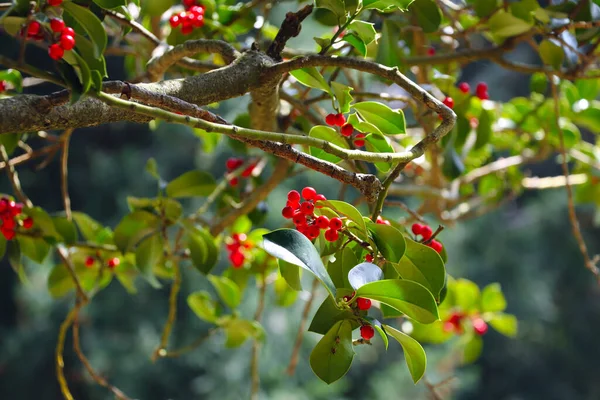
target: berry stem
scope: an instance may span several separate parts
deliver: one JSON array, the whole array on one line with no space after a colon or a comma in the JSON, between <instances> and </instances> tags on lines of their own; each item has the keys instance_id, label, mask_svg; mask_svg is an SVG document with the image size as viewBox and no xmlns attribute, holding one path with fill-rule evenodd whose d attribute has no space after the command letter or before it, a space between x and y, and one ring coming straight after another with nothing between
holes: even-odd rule
<instances>
[{"instance_id":1,"label":"berry stem","mask_svg":"<svg viewBox=\"0 0 600 400\"><path fill-rule=\"evenodd\" d=\"M434 232L430 238L422 242L422 244L427 245L431 243L436 237L439 234L444 230L444 226L440 225L439 225L435 232Z\"/></svg>"}]
</instances>

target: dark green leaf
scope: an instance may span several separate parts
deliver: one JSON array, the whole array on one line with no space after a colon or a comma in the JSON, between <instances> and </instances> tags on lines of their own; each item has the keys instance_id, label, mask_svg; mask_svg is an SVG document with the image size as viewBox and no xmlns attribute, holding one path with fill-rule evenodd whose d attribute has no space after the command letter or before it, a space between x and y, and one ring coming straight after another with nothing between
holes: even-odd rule
<instances>
[{"instance_id":1,"label":"dark green leaf","mask_svg":"<svg viewBox=\"0 0 600 400\"><path fill-rule=\"evenodd\" d=\"M177 198L207 196L211 194L217 186L213 176L205 172L197 170L189 171L181 175L170 182L169 183L166 188L166 192L167 196Z\"/></svg>"},{"instance_id":2,"label":"dark green leaf","mask_svg":"<svg viewBox=\"0 0 600 400\"><path fill-rule=\"evenodd\" d=\"M474 0L474 9L476 14L479 18L483 18L491 15L493 11L495 11L498 6L498 0Z\"/></svg>"},{"instance_id":3,"label":"dark green leaf","mask_svg":"<svg viewBox=\"0 0 600 400\"><path fill-rule=\"evenodd\" d=\"M7 244L7 240L5 239L3 235L0 235L0 260L3 259L6 253Z\"/></svg>"},{"instance_id":4,"label":"dark green leaf","mask_svg":"<svg viewBox=\"0 0 600 400\"><path fill-rule=\"evenodd\" d=\"M203 230L187 226L187 245L190 251L192 262L198 271L204 274L208 274L215 266L218 260L218 250L215 244L214 238L207 232Z\"/></svg>"},{"instance_id":5,"label":"dark green leaf","mask_svg":"<svg viewBox=\"0 0 600 400\"><path fill-rule=\"evenodd\" d=\"M63 59L73 67L78 77L79 81L81 85L81 95L86 94L89 90L91 86L92 82L92 78L90 69L86 62L74 49L70 51L66 51L63 57Z\"/></svg>"},{"instance_id":6,"label":"dark green leaf","mask_svg":"<svg viewBox=\"0 0 600 400\"><path fill-rule=\"evenodd\" d=\"M377 133L372 133L367 135L365 139L365 146L368 152L372 152L389 153L393 153L394 151L393 147L390 144L388 139L383 134ZM388 172L391 168L391 163L387 162L376 162L374 164L379 171L384 172Z\"/></svg>"},{"instance_id":7,"label":"dark green leaf","mask_svg":"<svg viewBox=\"0 0 600 400\"><path fill-rule=\"evenodd\" d=\"M126 6L127 5L129 1L127 0L93 0L96 4L102 8L107 9L113 9L118 8L122 6Z\"/></svg>"},{"instance_id":8,"label":"dark green leaf","mask_svg":"<svg viewBox=\"0 0 600 400\"><path fill-rule=\"evenodd\" d=\"M356 296L363 297L382 302L402 312L411 318L423 323L430 323L439 319L437 306L433 295L423 286L415 282L404 280L383 280L364 285L356 291Z\"/></svg>"},{"instance_id":9,"label":"dark green leaf","mask_svg":"<svg viewBox=\"0 0 600 400\"><path fill-rule=\"evenodd\" d=\"M88 9L71 2L63 2L62 5L63 10L76 20L79 25L85 30L94 45L94 55L98 60L103 54L107 44L107 34L100 20Z\"/></svg>"},{"instance_id":10,"label":"dark green leaf","mask_svg":"<svg viewBox=\"0 0 600 400\"><path fill-rule=\"evenodd\" d=\"M425 33L429 33L436 32L441 24L442 16L441 11L434 0L417 0L411 8L416 14L419 27L421 27Z\"/></svg>"},{"instance_id":11,"label":"dark green leaf","mask_svg":"<svg viewBox=\"0 0 600 400\"><path fill-rule=\"evenodd\" d=\"M376 57L376 62L391 67L402 65L401 56L398 47L399 47L398 42L401 35L400 27L397 22L388 19L384 20Z\"/></svg>"},{"instance_id":12,"label":"dark green leaf","mask_svg":"<svg viewBox=\"0 0 600 400\"><path fill-rule=\"evenodd\" d=\"M332 383L344 376L348 371L351 365L354 355L352 340L352 329L349 321L338 321L323 337L315 347L311 353L310 358L310 364L313 371L321 380L328 384Z\"/></svg>"},{"instance_id":13,"label":"dark green leaf","mask_svg":"<svg viewBox=\"0 0 600 400\"><path fill-rule=\"evenodd\" d=\"M406 248L406 242L404 237L399 230L389 225L373 223L369 223L368 227L372 234L377 249L384 257L388 261L395 263L399 262L405 254Z\"/></svg>"},{"instance_id":14,"label":"dark green leaf","mask_svg":"<svg viewBox=\"0 0 600 400\"><path fill-rule=\"evenodd\" d=\"M22 255L23 255L39 264L42 264L46 258L51 248L49 244L45 240L41 238L30 237L26 236L18 236L18 240L20 248Z\"/></svg>"},{"instance_id":15,"label":"dark green leaf","mask_svg":"<svg viewBox=\"0 0 600 400\"><path fill-rule=\"evenodd\" d=\"M477 137L474 149L479 149L489 142L491 137L492 132L493 116L492 111L484 109L482 109L479 119L477 130Z\"/></svg>"},{"instance_id":16,"label":"dark green leaf","mask_svg":"<svg viewBox=\"0 0 600 400\"><path fill-rule=\"evenodd\" d=\"M160 221L157 216L145 211L134 211L124 217L114 230L114 242L118 249L123 253L125 253L132 250L135 245L146 236L155 232L160 228Z\"/></svg>"},{"instance_id":17,"label":"dark green leaf","mask_svg":"<svg viewBox=\"0 0 600 400\"><path fill-rule=\"evenodd\" d=\"M349 271L348 276L348 280L350 284L354 289L358 289L362 286L368 283L378 281L383 279L383 273L380 267L371 263L365 262L357 265Z\"/></svg>"},{"instance_id":18,"label":"dark green leaf","mask_svg":"<svg viewBox=\"0 0 600 400\"><path fill-rule=\"evenodd\" d=\"M336 306L336 302L331 296L327 296L315 314L308 329L309 331L321 334L326 334L336 322L344 320L351 320L353 317L353 313L348 309L341 309ZM353 329L359 326L358 322L353 322Z\"/></svg>"},{"instance_id":19,"label":"dark green leaf","mask_svg":"<svg viewBox=\"0 0 600 400\"><path fill-rule=\"evenodd\" d=\"M280 259L278 262L280 269L281 275L290 287L295 290L298 291L302 290L300 278L300 270L297 265L291 264L285 261Z\"/></svg>"},{"instance_id":20,"label":"dark green leaf","mask_svg":"<svg viewBox=\"0 0 600 400\"><path fill-rule=\"evenodd\" d=\"M374 27L374 24L367 22L358 20L354 20L353 22L348 25L348 29L354 31L357 36L367 45L374 41L377 33Z\"/></svg>"},{"instance_id":21,"label":"dark green leaf","mask_svg":"<svg viewBox=\"0 0 600 400\"><path fill-rule=\"evenodd\" d=\"M6 251L8 260L12 268L19 278L20 282L24 284L29 282L22 262L21 251L19 243L17 240L12 240L8 242Z\"/></svg>"},{"instance_id":22,"label":"dark green leaf","mask_svg":"<svg viewBox=\"0 0 600 400\"><path fill-rule=\"evenodd\" d=\"M339 22L343 23L346 19L346 12L345 7L344 0L315 0L315 4L317 8L324 8L330 10L337 17Z\"/></svg>"},{"instance_id":23,"label":"dark green leaf","mask_svg":"<svg viewBox=\"0 0 600 400\"><path fill-rule=\"evenodd\" d=\"M430 247L417 242L409 238L406 238L406 251L403 258L394 266L402 278L420 283L433 293L435 298L439 300L439 294L445 283L445 277L446 273L443 261L438 253Z\"/></svg>"},{"instance_id":24,"label":"dark green leaf","mask_svg":"<svg viewBox=\"0 0 600 400\"><path fill-rule=\"evenodd\" d=\"M425 352L422 346L414 339L400 331L388 325L383 325L383 327L388 334L399 342L402 346L406 362L414 382L417 383L424 375L426 369L427 361Z\"/></svg>"},{"instance_id":25,"label":"dark green leaf","mask_svg":"<svg viewBox=\"0 0 600 400\"><path fill-rule=\"evenodd\" d=\"M53 217L52 219L55 229L58 233L63 239L66 244L72 244L76 242L78 238L77 228L73 222L68 220L67 218L58 216L59 217Z\"/></svg>"},{"instance_id":26,"label":"dark green leaf","mask_svg":"<svg viewBox=\"0 0 600 400\"><path fill-rule=\"evenodd\" d=\"M532 24L514 16L513 15L502 10L499 10L488 20L488 27L493 35L501 39L516 36L524 33L528 31L532 28Z\"/></svg>"},{"instance_id":27,"label":"dark green leaf","mask_svg":"<svg viewBox=\"0 0 600 400\"><path fill-rule=\"evenodd\" d=\"M267 253L277 258L301 267L313 273L326 288L332 297L335 297L335 293L336 289L332 281L325 268L317 250L307 237L298 231L290 229L279 229L264 235L263 247Z\"/></svg>"},{"instance_id":28,"label":"dark green leaf","mask_svg":"<svg viewBox=\"0 0 600 400\"><path fill-rule=\"evenodd\" d=\"M103 228L101 224L86 214L79 212L73 212L72 215L75 222L85 240L92 241L96 241L98 236Z\"/></svg>"},{"instance_id":29,"label":"dark green leaf","mask_svg":"<svg viewBox=\"0 0 600 400\"><path fill-rule=\"evenodd\" d=\"M235 318L231 320L223 327L226 334L226 338L225 347L230 348L240 347L245 341L251 338L256 338L260 340L265 336L264 330L260 324L256 321L251 321Z\"/></svg>"}]
</instances>

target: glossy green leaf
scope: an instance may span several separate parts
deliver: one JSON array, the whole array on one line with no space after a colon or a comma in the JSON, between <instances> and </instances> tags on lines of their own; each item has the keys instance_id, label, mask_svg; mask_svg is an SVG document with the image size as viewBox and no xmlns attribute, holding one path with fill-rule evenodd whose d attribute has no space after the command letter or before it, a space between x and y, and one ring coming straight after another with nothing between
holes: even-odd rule
<instances>
[{"instance_id":1,"label":"glossy green leaf","mask_svg":"<svg viewBox=\"0 0 600 400\"><path fill-rule=\"evenodd\" d=\"M422 346L414 339L400 331L388 325L382 325L386 333L390 336L397 340L400 344L402 346L406 362L413 380L415 384L422 378L425 372L427 364L426 354Z\"/></svg>"},{"instance_id":2,"label":"glossy green leaf","mask_svg":"<svg viewBox=\"0 0 600 400\"><path fill-rule=\"evenodd\" d=\"M351 320L353 317L353 313L348 309L341 309L336 306L336 301L331 296L327 296L316 312L308 329L311 332L322 334L326 334L336 322L344 320ZM353 329L359 326L358 322L353 322Z\"/></svg>"},{"instance_id":3,"label":"glossy green leaf","mask_svg":"<svg viewBox=\"0 0 600 400\"><path fill-rule=\"evenodd\" d=\"M291 71L290 73L296 80L306 86L316 89L322 90L328 93L331 93L331 90L327 82L318 70L314 67L309 67Z\"/></svg>"},{"instance_id":4,"label":"glossy green leaf","mask_svg":"<svg viewBox=\"0 0 600 400\"><path fill-rule=\"evenodd\" d=\"M114 243L123 254L131 250L138 242L146 236L155 232L160 228L160 221L158 217L146 211L135 211L125 216L115 228L113 238L114 236Z\"/></svg>"},{"instance_id":5,"label":"glossy green leaf","mask_svg":"<svg viewBox=\"0 0 600 400\"><path fill-rule=\"evenodd\" d=\"M544 63L551 66L555 69L559 70L564 60L565 54L561 46L552 40L543 40L540 44L538 49L540 57Z\"/></svg>"},{"instance_id":6,"label":"glossy green leaf","mask_svg":"<svg viewBox=\"0 0 600 400\"><path fill-rule=\"evenodd\" d=\"M318 8L324 8L330 10L334 14L335 14L338 19L338 21L343 23L345 20L346 11L345 8L344 0L315 0L315 6Z\"/></svg>"},{"instance_id":7,"label":"glossy green leaf","mask_svg":"<svg viewBox=\"0 0 600 400\"><path fill-rule=\"evenodd\" d=\"M321 139L338 146L342 148L348 148L348 144L344 137L333 128L321 125L317 125L312 128L309 133L309 136L314 138ZM310 147L310 154L320 159L334 163L340 162L341 158L326 152L320 148Z\"/></svg>"},{"instance_id":8,"label":"glossy green leaf","mask_svg":"<svg viewBox=\"0 0 600 400\"><path fill-rule=\"evenodd\" d=\"M518 323L517 319L514 315L502 313L495 313L493 317L490 319L489 323L495 330L504 335L510 337L516 337L518 329Z\"/></svg>"},{"instance_id":9,"label":"glossy green leaf","mask_svg":"<svg viewBox=\"0 0 600 400\"><path fill-rule=\"evenodd\" d=\"M372 133L367 135L365 139L365 146L366 150L370 152L389 153L393 153L394 150L389 141L383 134L377 133ZM388 162L375 162L374 164L378 170L384 173L389 171L393 165Z\"/></svg>"},{"instance_id":10,"label":"glossy green leaf","mask_svg":"<svg viewBox=\"0 0 600 400\"><path fill-rule=\"evenodd\" d=\"M501 287L498 283L494 283L486 286L483 290L481 294L481 308L482 312L492 312L505 311L507 304L501 289Z\"/></svg>"},{"instance_id":11,"label":"glossy green leaf","mask_svg":"<svg viewBox=\"0 0 600 400\"><path fill-rule=\"evenodd\" d=\"M400 37L401 33L399 24L395 21L386 19L384 20L378 45L376 58L376 62L391 67L402 65L402 61L399 52L397 51L398 43L398 38Z\"/></svg>"},{"instance_id":12,"label":"glossy green leaf","mask_svg":"<svg viewBox=\"0 0 600 400\"><path fill-rule=\"evenodd\" d=\"M12 240L7 243L6 255L10 265L13 270L17 275L19 279L22 284L28 283L28 279L22 262L22 257L21 253L20 244L18 240Z\"/></svg>"},{"instance_id":13,"label":"glossy green leaf","mask_svg":"<svg viewBox=\"0 0 600 400\"><path fill-rule=\"evenodd\" d=\"M415 282L404 280L389 279L370 283L363 286L356 291L356 296L363 297L382 302L402 312L411 318L423 323L430 323L439 319L438 309L433 295L423 286Z\"/></svg>"},{"instance_id":14,"label":"glossy green leaf","mask_svg":"<svg viewBox=\"0 0 600 400\"><path fill-rule=\"evenodd\" d=\"M81 56L92 72L95 70L100 73L100 79L107 76L106 62L104 57L102 56L98 58L95 54L95 48L91 41L82 35L76 33L75 37L76 41L76 48L78 52ZM98 90L102 87L97 87Z\"/></svg>"},{"instance_id":15,"label":"glossy green leaf","mask_svg":"<svg viewBox=\"0 0 600 400\"><path fill-rule=\"evenodd\" d=\"M61 4L63 10L73 18L86 32L94 45L94 52L95 58L100 58L104 52L107 44L107 34L100 20L88 9L69 1Z\"/></svg>"},{"instance_id":16,"label":"glossy green leaf","mask_svg":"<svg viewBox=\"0 0 600 400\"><path fill-rule=\"evenodd\" d=\"M277 258L310 271L326 288L331 296L335 297L336 289L332 281L325 268L317 250L307 237L296 230L288 229L279 229L264 235L263 246L264 250L269 254Z\"/></svg>"},{"instance_id":17,"label":"glossy green leaf","mask_svg":"<svg viewBox=\"0 0 600 400\"><path fill-rule=\"evenodd\" d=\"M163 256L163 241L160 234L156 233L142 240L135 249L135 260L137 268L141 271L143 277L146 278L151 285L156 288L161 288L160 284L154 275L153 271L155 266Z\"/></svg>"},{"instance_id":18,"label":"glossy green leaf","mask_svg":"<svg viewBox=\"0 0 600 400\"><path fill-rule=\"evenodd\" d=\"M406 241L403 234L397 229L389 225L373 223L369 223L368 228L371 232L373 239L377 248L387 261L394 263L398 263L404 255L406 250Z\"/></svg>"},{"instance_id":19,"label":"glossy green leaf","mask_svg":"<svg viewBox=\"0 0 600 400\"><path fill-rule=\"evenodd\" d=\"M364 221L362 215L355 207L348 203L342 201L336 200L328 200L323 202L324 206L330 208L334 211L346 217L351 221L355 223L360 231L365 232L367 231L365 222Z\"/></svg>"},{"instance_id":20,"label":"glossy green leaf","mask_svg":"<svg viewBox=\"0 0 600 400\"><path fill-rule=\"evenodd\" d=\"M353 22L348 25L348 29L354 31L357 36L367 45L374 41L376 37L377 32L376 31L373 23L358 20L354 20Z\"/></svg>"},{"instance_id":21,"label":"glossy green leaf","mask_svg":"<svg viewBox=\"0 0 600 400\"><path fill-rule=\"evenodd\" d=\"M383 272L380 267L372 263L365 262L357 265L349 271L348 276L348 280L350 284L354 289L358 289L362 286L368 283L378 281L383 279Z\"/></svg>"},{"instance_id":22,"label":"glossy green leaf","mask_svg":"<svg viewBox=\"0 0 600 400\"><path fill-rule=\"evenodd\" d=\"M201 229L194 228L187 226L187 245L190 251L190 257L195 268L200 272L205 275L211 272L218 260L218 250L215 244L214 238L207 232Z\"/></svg>"},{"instance_id":23,"label":"glossy green leaf","mask_svg":"<svg viewBox=\"0 0 600 400\"><path fill-rule=\"evenodd\" d=\"M441 24L442 18L442 14L440 9L434 0L417 0L410 9L414 11L417 17L418 25L422 28L425 33L429 33L436 32Z\"/></svg>"},{"instance_id":24,"label":"glossy green leaf","mask_svg":"<svg viewBox=\"0 0 600 400\"><path fill-rule=\"evenodd\" d=\"M302 290L300 278L300 270L298 266L287 262L280 259L278 262L280 270L281 275L288 285L293 289L297 291Z\"/></svg>"},{"instance_id":25,"label":"glossy green leaf","mask_svg":"<svg viewBox=\"0 0 600 400\"><path fill-rule=\"evenodd\" d=\"M241 299L241 295L240 291L238 287L233 281L228 278L220 276L212 275L208 275L207 277L217 292L222 301L230 308L235 309L240 303Z\"/></svg>"},{"instance_id":26,"label":"glossy green leaf","mask_svg":"<svg viewBox=\"0 0 600 400\"><path fill-rule=\"evenodd\" d=\"M498 0L474 0L474 9L476 14L479 18L483 18L488 16L494 11L495 11L498 6Z\"/></svg>"},{"instance_id":27,"label":"glossy green leaf","mask_svg":"<svg viewBox=\"0 0 600 400\"><path fill-rule=\"evenodd\" d=\"M353 107L360 115L362 119L374 125L384 134L390 135L403 134L406 132L406 123L402 110L393 110L382 103L371 101L356 103Z\"/></svg>"},{"instance_id":28,"label":"glossy green leaf","mask_svg":"<svg viewBox=\"0 0 600 400\"><path fill-rule=\"evenodd\" d=\"M187 301L188 305L197 316L201 319L208 322L213 323L215 322L217 318L215 305L214 301L208 292L204 291L198 291L193 293L192 293L187 297Z\"/></svg>"},{"instance_id":29,"label":"glossy green leaf","mask_svg":"<svg viewBox=\"0 0 600 400\"><path fill-rule=\"evenodd\" d=\"M211 194L216 187L216 182L213 176L203 171L197 170L193 170L183 174L168 183L166 190L167 196L176 198L195 197L207 196Z\"/></svg>"},{"instance_id":30,"label":"glossy green leaf","mask_svg":"<svg viewBox=\"0 0 600 400\"><path fill-rule=\"evenodd\" d=\"M444 153L444 158L442 166L442 171L445 176L450 180L455 179L462 175L465 170L465 166L463 161L460 156L453 147L449 147Z\"/></svg>"},{"instance_id":31,"label":"glossy green leaf","mask_svg":"<svg viewBox=\"0 0 600 400\"><path fill-rule=\"evenodd\" d=\"M381 338L386 350L388 349L389 345L388 335L386 333L383 328L382 324L377 320L376 319L372 325L376 331L377 331Z\"/></svg>"},{"instance_id":32,"label":"glossy green leaf","mask_svg":"<svg viewBox=\"0 0 600 400\"><path fill-rule=\"evenodd\" d=\"M354 355L352 340L352 329L349 321L338 321L323 337L317 344L311 353L310 358L310 365L314 373L323 381L328 384L335 382L347 373L351 365Z\"/></svg>"},{"instance_id":33,"label":"glossy green leaf","mask_svg":"<svg viewBox=\"0 0 600 400\"><path fill-rule=\"evenodd\" d=\"M529 23L508 13L503 10L499 10L491 16L488 22L488 26L492 34L501 39L516 36L524 33L528 31L532 28L532 24Z\"/></svg>"},{"instance_id":34,"label":"glossy green leaf","mask_svg":"<svg viewBox=\"0 0 600 400\"><path fill-rule=\"evenodd\" d=\"M416 0L363 0L363 9L375 9L379 11L388 11L391 9L398 9L404 11L408 9L409 5L410 5Z\"/></svg>"},{"instance_id":35,"label":"glossy green leaf","mask_svg":"<svg viewBox=\"0 0 600 400\"><path fill-rule=\"evenodd\" d=\"M420 283L434 294L435 299L439 299L439 294L445 283L445 277L446 273L443 261L438 253L430 247L417 242L409 238L406 238L406 252L400 261L394 266L402 278Z\"/></svg>"},{"instance_id":36,"label":"glossy green leaf","mask_svg":"<svg viewBox=\"0 0 600 400\"><path fill-rule=\"evenodd\" d=\"M350 105L354 98L350 94L353 89L352 87L339 83L334 81L335 82L331 82L331 86L335 97L338 103L340 112L345 114L350 111Z\"/></svg>"}]
</instances>

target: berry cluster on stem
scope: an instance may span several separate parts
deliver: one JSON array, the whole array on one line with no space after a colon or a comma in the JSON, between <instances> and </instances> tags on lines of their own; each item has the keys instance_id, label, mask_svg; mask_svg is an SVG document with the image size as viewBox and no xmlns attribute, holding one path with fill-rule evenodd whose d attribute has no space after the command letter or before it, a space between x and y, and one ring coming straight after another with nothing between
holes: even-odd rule
<instances>
[{"instance_id":1,"label":"berry cluster on stem","mask_svg":"<svg viewBox=\"0 0 600 400\"><path fill-rule=\"evenodd\" d=\"M226 168L228 173L233 171L240 167L244 164L244 160L242 158L230 157L226 162ZM244 170L241 175L243 177L250 177L252 174L256 166L257 165L253 163ZM229 180L229 184L234 188L239 183L239 179L237 177Z\"/></svg>"},{"instance_id":2,"label":"berry cluster on stem","mask_svg":"<svg viewBox=\"0 0 600 400\"><path fill-rule=\"evenodd\" d=\"M365 139L366 135L360 132L356 132L352 124L346 122L345 116L341 113L335 114L331 113L326 116L325 123L326 121L327 125L340 127L340 134L343 136L348 138L353 137L353 142L356 147L363 147L365 144Z\"/></svg>"},{"instance_id":3,"label":"berry cluster on stem","mask_svg":"<svg viewBox=\"0 0 600 400\"><path fill-rule=\"evenodd\" d=\"M476 97L477 97L482 100L489 100L488 86L485 82L481 82L477 84L475 92ZM471 89L469 84L466 82L461 82L458 84L458 88L462 93L466 94L469 94Z\"/></svg>"},{"instance_id":4,"label":"berry cluster on stem","mask_svg":"<svg viewBox=\"0 0 600 400\"><path fill-rule=\"evenodd\" d=\"M429 226L417 223L413 224L411 229L413 234L416 236L422 236L422 242L428 246L434 249L436 252L441 253L444 246L438 241L434 239L430 240L433 234L433 230Z\"/></svg>"},{"instance_id":5,"label":"berry cluster on stem","mask_svg":"<svg viewBox=\"0 0 600 400\"><path fill-rule=\"evenodd\" d=\"M17 218L22 214L23 204L19 203L4 197L0 199L0 219L2 224L0 227L0 231L6 240L12 240L16 234L15 230L19 224L25 229L32 229L34 222L30 216L23 219Z\"/></svg>"},{"instance_id":6,"label":"berry cluster on stem","mask_svg":"<svg viewBox=\"0 0 600 400\"><path fill-rule=\"evenodd\" d=\"M183 4L186 10L179 13L174 14L170 17L169 22L170 26L174 29L180 26L182 34L187 35L191 34L194 29L203 27L205 22L204 18L205 12L205 6L197 4L196 0L184 0Z\"/></svg>"},{"instance_id":7,"label":"berry cluster on stem","mask_svg":"<svg viewBox=\"0 0 600 400\"><path fill-rule=\"evenodd\" d=\"M102 261L99 254L98 253L97 257L89 256L85 259L84 263L87 268L90 268L94 266L96 262L96 259ZM106 266L111 269L113 269L117 267L120 263L120 259L117 257L111 257L113 258L109 258L106 262Z\"/></svg>"},{"instance_id":8,"label":"berry cluster on stem","mask_svg":"<svg viewBox=\"0 0 600 400\"><path fill-rule=\"evenodd\" d=\"M464 333L463 321L468 317L465 313L458 311L454 311L444 322L443 328L445 332L453 332L456 334L460 335ZM488 325L479 315L475 314L475 315L470 316L471 325L475 333L480 336L484 335L488 330Z\"/></svg>"},{"instance_id":9,"label":"berry cluster on stem","mask_svg":"<svg viewBox=\"0 0 600 400\"><path fill-rule=\"evenodd\" d=\"M324 237L328 242L336 242L339 238L339 232L343 227L343 222L340 218L336 217L330 219L326 215L315 216L314 211L321 206L315 204L319 201L323 201L327 200L323 194L319 194L313 187L306 187L300 192L293 190L288 193L286 206L282 210L282 216L287 219L291 219L299 232L303 233L306 237L312 240L316 239L320 234L321 230L325 230ZM304 201L301 201L303 197Z\"/></svg>"},{"instance_id":10,"label":"berry cluster on stem","mask_svg":"<svg viewBox=\"0 0 600 400\"><path fill-rule=\"evenodd\" d=\"M253 247L252 243L248 240L247 235L243 233L233 233L230 237L226 238L226 248L229 252L229 260L234 268L241 268L244 264L246 260L247 256L247 251Z\"/></svg>"}]
</instances>

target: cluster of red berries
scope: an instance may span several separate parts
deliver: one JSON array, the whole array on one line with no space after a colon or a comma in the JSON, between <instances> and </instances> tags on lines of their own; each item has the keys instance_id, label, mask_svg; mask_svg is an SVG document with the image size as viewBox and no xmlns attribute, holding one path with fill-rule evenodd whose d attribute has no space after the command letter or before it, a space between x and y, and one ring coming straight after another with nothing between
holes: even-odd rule
<instances>
[{"instance_id":1,"label":"cluster of red berries","mask_svg":"<svg viewBox=\"0 0 600 400\"><path fill-rule=\"evenodd\" d=\"M244 164L244 160L240 158L230 157L226 162L226 168L228 173L233 171L240 167ZM247 177L251 176L253 171L257 164L251 164L242 172L241 177ZM236 177L228 181L231 186L237 186L240 180Z\"/></svg>"},{"instance_id":2,"label":"cluster of red berries","mask_svg":"<svg viewBox=\"0 0 600 400\"><path fill-rule=\"evenodd\" d=\"M351 304L351 307L356 308L362 311L368 311L371 307L372 303L370 299L358 297L356 301ZM370 325L363 325L360 329L360 333L362 338L366 340L370 340L374 335L374 328ZM348 302L354 297L355 293L354 291L352 294L344 296L343 299L346 302Z\"/></svg>"},{"instance_id":3,"label":"cluster of red berries","mask_svg":"<svg viewBox=\"0 0 600 400\"><path fill-rule=\"evenodd\" d=\"M411 229L414 235L421 235L423 242L429 241L433 234L432 230L429 226L420 224L418 223L413 224ZM436 252L441 253L444 246L438 241L434 239L429 242L429 243L425 244L430 247L436 251Z\"/></svg>"},{"instance_id":4,"label":"cluster of red berries","mask_svg":"<svg viewBox=\"0 0 600 400\"><path fill-rule=\"evenodd\" d=\"M113 269L117 267L120 263L120 259L118 257L114 257L109 259L106 263L106 266L111 269ZM96 261L96 257L88 256L85 261L85 266L89 268L93 267Z\"/></svg>"},{"instance_id":5,"label":"cluster of red berries","mask_svg":"<svg viewBox=\"0 0 600 400\"><path fill-rule=\"evenodd\" d=\"M65 51L72 50L75 46L76 43L74 30L70 27L66 26L63 20L55 18L50 20L50 28L57 38L57 41L49 46L48 52L50 57L55 60L62 59Z\"/></svg>"},{"instance_id":6,"label":"cluster of red berries","mask_svg":"<svg viewBox=\"0 0 600 400\"><path fill-rule=\"evenodd\" d=\"M229 259L231 263L234 268L240 268L244 265L246 258L245 250L252 248L252 243L247 240L247 235L243 233L234 233L231 237L226 238L226 249L230 252Z\"/></svg>"},{"instance_id":7,"label":"cluster of red berries","mask_svg":"<svg viewBox=\"0 0 600 400\"><path fill-rule=\"evenodd\" d=\"M18 220L17 217L22 214L23 204L21 203L17 203L7 198L2 198L0 201L0 219L2 223L0 230L6 240L12 240L15 236L15 229L19 223L24 229L29 229L33 227L34 222L31 217L27 217L22 220Z\"/></svg>"},{"instance_id":8,"label":"cluster of red berries","mask_svg":"<svg viewBox=\"0 0 600 400\"><path fill-rule=\"evenodd\" d=\"M450 316L444 323L443 327L444 331L449 332L454 332L457 334L461 334L464 332L462 322L467 316L467 315L461 312L453 312ZM481 317L477 316L473 316L471 319L471 323L473 327L475 333L481 336L488 332L488 325Z\"/></svg>"},{"instance_id":9,"label":"cluster of red berries","mask_svg":"<svg viewBox=\"0 0 600 400\"><path fill-rule=\"evenodd\" d=\"M205 22L204 19L205 7L197 4L195 0L183 0L183 4L186 10L176 14L173 14L169 20L170 27L175 28L181 25L181 32L185 35L191 34L195 28L202 28Z\"/></svg>"},{"instance_id":10,"label":"cluster of red berries","mask_svg":"<svg viewBox=\"0 0 600 400\"><path fill-rule=\"evenodd\" d=\"M311 240L316 239L320 234L321 230L325 230L324 236L327 241L334 242L339 239L339 232L343 227L343 223L341 219L337 217L331 219L324 215L318 216L314 216L315 203L318 201L323 201L327 200L325 196L317 193L315 189L311 187L304 187L300 194L297 190L292 190L288 193L286 206L282 210L282 216L287 219L291 219L295 225L297 230L302 233ZM302 197L305 201L301 202Z\"/></svg>"},{"instance_id":11,"label":"cluster of red berries","mask_svg":"<svg viewBox=\"0 0 600 400\"><path fill-rule=\"evenodd\" d=\"M478 98L482 100L489 100L488 86L485 82L481 82L476 86L476 90L475 93ZM463 82L459 83L458 88L461 92L466 94L470 93L470 85L466 82Z\"/></svg>"},{"instance_id":12,"label":"cluster of red berries","mask_svg":"<svg viewBox=\"0 0 600 400\"><path fill-rule=\"evenodd\" d=\"M364 139L366 136L364 133L358 132L355 133L355 130L352 124L346 122L346 120L343 114L339 113L335 114L331 113L326 116L325 122L326 120L327 125L340 127L340 131L341 135L348 138L354 136L353 144L357 147L362 147L366 144Z\"/></svg>"}]
</instances>

